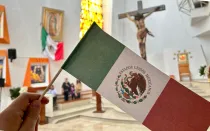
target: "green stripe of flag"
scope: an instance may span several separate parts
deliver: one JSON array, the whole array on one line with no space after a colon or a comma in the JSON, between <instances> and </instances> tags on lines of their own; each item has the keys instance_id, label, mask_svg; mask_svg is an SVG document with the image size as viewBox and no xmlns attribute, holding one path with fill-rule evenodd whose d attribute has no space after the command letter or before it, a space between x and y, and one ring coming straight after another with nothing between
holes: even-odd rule
<instances>
[{"instance_id":1,"label":"green stripe of flag","mask_svg":"<svg viewBox=\"0 0 210 131\"><path fill-rule=\"evenodd\" d=\"M68 58L62 67L62 69L66 70L66 71L82 81L90 87L95 90L97 90L97 89L119 56L125 47L125 46L107 34L95 23L93 23L91 27Z\"/></svg>"},{"instance_id":2,"label":"green stripe of flag","mask_svg":"<svg viewBox=\"0 0 210 131\"><path fill-rule=\"evenodd\" d=\"M48 34L44 27L42 27L41 35L42 45L42 50L44 50L46 46L46 43Z\"/></svg>"}]
</instances>

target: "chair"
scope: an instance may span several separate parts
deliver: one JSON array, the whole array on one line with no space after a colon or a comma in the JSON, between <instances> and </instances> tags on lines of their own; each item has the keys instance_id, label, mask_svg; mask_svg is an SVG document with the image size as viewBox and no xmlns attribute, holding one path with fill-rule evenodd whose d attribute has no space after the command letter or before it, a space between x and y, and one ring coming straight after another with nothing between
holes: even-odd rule
<instances>
[{"instance_id":1,"label":"chair","mask_svg":"<svg viewBox=\"0 0 210 131\"><path fill-rule=\"evenodd\" d=\"M191 73L189 68L189 64L187 63L185 64L180 64L178 65L179 69L180 82L181 80L182 82L182 77L188 76L190 81L192 80L191 77Z\"/></svg>"}]
</instances>

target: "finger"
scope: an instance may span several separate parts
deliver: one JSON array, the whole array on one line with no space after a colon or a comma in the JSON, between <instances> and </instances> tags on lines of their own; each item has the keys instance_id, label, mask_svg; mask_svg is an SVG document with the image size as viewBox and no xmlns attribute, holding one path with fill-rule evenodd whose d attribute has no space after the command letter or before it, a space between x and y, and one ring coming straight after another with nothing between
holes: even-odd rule
<instances>
[{"instance_id":1,"label":"finger","mask_svg":"<svg viewBox=\"0 0 210 131\"><path fill-rule=\"evenodd\" d=\"M27 110L25 117L23 121L23 124L21 126L20 131L34 131L36 126L37 120L38 120L41 108L41 102L37 100L33 101L35 102L32 102Z\"/></svg>"},{"instance_id":2,"label":"finger","mask_svg":"<svg viewBox=\"0 0 210 131\"><path fill-rule=\"evenodd\" d=\"M41 101L41 104L48 104L49 102L49 100L45 97L43 97Z\"/></svg>"},{"instance_id":3,"label":"finger","mask_svg":"<svg viewBox=\"0 0 210 131\"><path fill-rule=\"evenodd\" d=\"M41 95L39 94L25 93L24 93L18 97L9 107L10 109L10 107L15 108L22 109L20 110L25 111L27 108L29 104L30 103L35 100L38 100ZM46 104L50 101L45 97L43 97L42 101L41 99L42 104Z\"/></svg>"},{"instance_id":4,"label":"finger","mask_svg":"<svg viewBox=\"0 0 210 131\"><path fill-rule=\"evenodd\" d=\"M1 113L1 120L4 120L2 121L4 122L0 121L0 125L2 125L2 124L6 127L7 127L12 130L18 130L20 127L22 123L22 120L24 116L26 110L27 110L29 103L34 100L39 99L40 95L38 94L29 94L31 93L25 94L25 93L20 96L10 105L2 112ZM49 100L45 97L41 100L42 105L43 104L47 104ZM4 125L5 121L8 121L10 124L11 122L15 125L11 127L12 126L7 126L5 123Z\"/></svg>"}]
</instances>

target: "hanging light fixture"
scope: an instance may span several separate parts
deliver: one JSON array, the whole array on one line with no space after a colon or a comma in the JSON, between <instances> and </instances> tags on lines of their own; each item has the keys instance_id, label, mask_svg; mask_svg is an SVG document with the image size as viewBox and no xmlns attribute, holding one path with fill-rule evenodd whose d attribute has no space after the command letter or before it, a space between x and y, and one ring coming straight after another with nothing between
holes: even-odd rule
<instances>
[{"instance_id":1,"label":"hanging light fixture","mask_svg":"<svg viewBox=\"0 0 210 131\"><path fill-rule=\"evenodd\" d=\"M209 1L205 0L177 0L177 3L179 11L185 14L190 16L190 13L193 9L197 8L206 7L208 5Z\"/></svg>"}]
</instances>

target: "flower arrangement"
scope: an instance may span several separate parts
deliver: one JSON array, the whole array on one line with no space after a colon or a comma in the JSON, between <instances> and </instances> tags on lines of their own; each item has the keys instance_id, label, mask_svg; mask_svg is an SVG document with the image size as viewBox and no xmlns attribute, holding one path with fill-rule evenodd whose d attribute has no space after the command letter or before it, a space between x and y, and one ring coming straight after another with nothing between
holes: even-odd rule
<instances>
[{"instance_id":1,"label":"flower arrangement","mask_svg":"<svg viewBox=\"0 0 210 131\"><path fill-rule=\"evenodd\" d=\"M206 66L206 65L203 66L201 66L199 70L200 76L207 76L209 80L210 83L210 65Z\"/></svg>"},{"instance_id":2,"label":"flower arrangement","mask_svg":"<svg viewBox=\"0 0 210 131\"><path fill-rule=\"evenodd\" d=\"M205 71L206 65L202 66L199 68L200 77L201 76L205 76Z\"/></svg>"}]
</instances>

